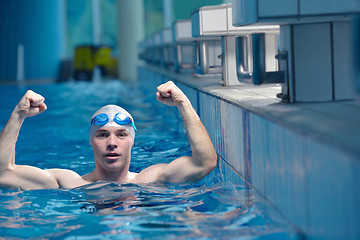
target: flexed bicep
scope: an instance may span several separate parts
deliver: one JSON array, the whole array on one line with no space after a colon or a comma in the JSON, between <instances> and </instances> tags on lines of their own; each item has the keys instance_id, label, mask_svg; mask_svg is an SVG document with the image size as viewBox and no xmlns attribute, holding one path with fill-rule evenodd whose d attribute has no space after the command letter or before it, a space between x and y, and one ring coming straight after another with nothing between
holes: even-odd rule
<instances>
[{"instance_id":1,"label":"flexed bicep","mask_svg":"<svg viewBox=\"0 0 360 240\"><path fill-rule=\"evenodd\" d=\"M57 181L54 176L45 170L39 169L40 168L24 165L15 165L10 168L6 169L2 169L0 172L0 186L8 188L20 188L25 190L32 189L44 189L44 188L48 189L59 188L59 185Z\"/></svg>"},{"instance_id":2,"label":"flexed bicep","mask_svg":"<svg viewBox=\"0 0 360 240\"><path fill-rule=\"evenodd\" d=\"M135 178L133 182L136 183L148 183L152 182L161 183L172 183L195 182L200 180L200 179L208 174L208 171L203 168L203 166L198 165L194 164L194 162L190 156L184 156L174 160L170 163L166 164L167 163L162 163L153 165L141 171Z\"/></svg>"},{"instance_id":3,"label":"flexed bicep","mask_svg":"<svg viewBox=\"0 0 360 240\"><path fill-rule=\"evenodd\" d=\"M209 174L209 172L214 169L205 166L201 164L197 164L197 162L193 160L193 157L189 156L184 156L174 160L170 163L163 167L158 173L157 182L168 183L196 182L200 180L204 177Z\"/></svg>"},{"instance_id":4,"label":"flexed bicep","mask_svg":"<svg viewBox=\"0 0 360 240\"><path fill-rule=\"evenodd\" d=\"M1 184L4 186L8 185L11 186L26 186L27 182L31 183L33 179L35 185L38 183L43 184L41 180L39 181L36 179L43 179L51 180L47 174L41 170L30 166L16 166L15 161L15 147L21 127L26 117L34 116L46 110L46 106L44 102L44 98L40 95L30 90L20 99L20 100L13 111L7 123L0 133L0 172ZM55 181L49 181L50 186L56 185ZM37 178L36 178L37 172L39 174Z\"/></svg>"}]
</instances>

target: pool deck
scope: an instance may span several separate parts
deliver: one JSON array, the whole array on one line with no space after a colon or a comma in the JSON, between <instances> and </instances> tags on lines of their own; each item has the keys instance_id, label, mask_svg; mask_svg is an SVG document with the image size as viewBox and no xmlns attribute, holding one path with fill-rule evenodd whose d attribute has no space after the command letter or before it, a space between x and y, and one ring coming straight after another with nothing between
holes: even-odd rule
<instances>
[{"instance_id":1,"label":"pool deck","mask_svg":"<svg viewBox=\"0 0 360 240\"><path fill-rule=\"evenodd\" d=\"M360 156L360 96L358 101L345 101L312 103L285 103L275 96L281 92L281 86L274 84L269 84L257 86L247 84L236 86L223 86L221 83L221 76L205 77L197 77L190 73L180 74L174 74L174 72L165 70L151 66L145 66L150 70L175 81L180 82L196 90L210 95L236 105L271 121L275 123L291 129L295 131L311 135L324 141L328 141L336 145L349 151L357 156Z\"/></svg>"}]
</instances>

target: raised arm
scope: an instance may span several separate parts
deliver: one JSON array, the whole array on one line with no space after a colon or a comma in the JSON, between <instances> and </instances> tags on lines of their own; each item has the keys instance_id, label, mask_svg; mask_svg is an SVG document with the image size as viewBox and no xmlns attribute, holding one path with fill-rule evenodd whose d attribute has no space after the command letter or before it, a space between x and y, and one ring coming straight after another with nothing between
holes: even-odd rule
<instances>
[{"instance_id":1,"label":"raised arm","mask_svg":"<svg viewBox=\"0 0 360 240\"><path fill-rule=\"evenodd\" d=\"M49 173L40 169L29 166L17 166L15 163L15 147L21 126L26 118L34 116L46 110L47 108L44 102L44 98L40 95L33 92L30 89L21 99L13 111L7 123L0 133L0 186L7 187L20 187L26 189L32 188L53 187L57 187L58 185L55 179L51 177Z\"/></svg>"},{"instance_id":2,"label":"raised arm","mask_svg":"<svg viewBox=\"0 0 360 240\"><path fill-rule=\"evenodd\" d=\"M18 104L13 111L7 123L0 133L0 169L8 168L15 165L15 145L18 138L19 132L25 118L29 117L34 116L46 110L46 106L44 102L44 98L40 95L33 92L34 91L29 90L21 99Z\"/></svg>"},{"instance_id":3,"label":"raised arm","mask_svg":"<svg viewBox=\"0 0 360 240\"><path fill-rule=\"evenodd\" d=\"M162 165L158 172L158 181L165 182L180 182L197 181L201 179L211 172L216 167L217 161L217 155L207 131L196 112L192 106L189 99L186 96L174 83L170 81L158 87L157 98L160 102L170 106L176 106L180 113L186 129L192 152L192 156L181 157L166 165Z\"/></svg>"}]
</instances>

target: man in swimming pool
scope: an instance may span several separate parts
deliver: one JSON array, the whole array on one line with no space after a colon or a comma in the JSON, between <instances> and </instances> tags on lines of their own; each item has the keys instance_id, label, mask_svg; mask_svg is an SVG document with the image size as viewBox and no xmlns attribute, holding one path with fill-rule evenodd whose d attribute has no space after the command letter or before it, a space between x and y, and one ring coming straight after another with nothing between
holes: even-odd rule
<instances>
[{"instance_id":1,"label":"man in swimming pool","mask_svg":"<svg viewBox=\"0 0 360 240\"><path fill-rule=\"evenodd\" d=\"M27 117L31 117L41 113L47 109L42 96L29 90L21 99L11 115L7 123L0 133L0 187L28 189L57 188L73 188L102 180L123 183L150 183L155 182L164 183L194 182L203 178L215 168L217 163L217 155L207 132L187 97L174 83L170 81L157 87L156 97L161 102L167 105L177 107L183 120L188 136L193 156L185 156L174 160L168 164L158 164L150 166L139 173L128 172L131 156L131 149L134 143L135 133L136 128L132 117L126 110L114 105L108 105L98 110L92 117L89 133L90 143L94 151L95 169L91 172L82 176L73 171L64 169L50 169L44 170L31 166L15 164L15 145L23 122Z\"/></svg>"}]
</instances>

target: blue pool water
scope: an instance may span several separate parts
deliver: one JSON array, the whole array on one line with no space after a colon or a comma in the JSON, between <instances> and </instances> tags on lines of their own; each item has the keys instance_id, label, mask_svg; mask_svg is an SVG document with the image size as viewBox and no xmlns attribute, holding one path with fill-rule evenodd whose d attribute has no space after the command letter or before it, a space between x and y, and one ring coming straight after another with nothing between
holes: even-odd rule
<instances>
[{"instance_id":1,"label":"blue pool water","mask_svg":"<svg viewBox=\"0 0 360 240\"><path fill-rule=\"evenodd\" d=\"M284 221L272 211L262 211L270 208L261 199L245 197L245 186L224 182L218 168L208 176L196 184L158 185L154 184L142 185L100 182L69 190L33 190L27 191L0 189L0 238L11 239L299 239L294 230ZM132 162L130 170L137 172L153 164L167 162L191 152L182 123L175 108L162 105L155 100L155 91L148 93L135 86L127 86L115 80L100 84L82 82L32 86L28 87L41 94L46 98L48 110L42 114L26 120L21 130L16 150L16 164L27 164L42 168L64 168L73 170L81 174L89 173L95 167L91 147L88 142L89 117L100 107L106 104L117 104L127 109L133 116L138 129L132 153ZM0 86L0 128L4 126L11 112L27 89L14 86Z\"/></svg>"}]
</instances>

